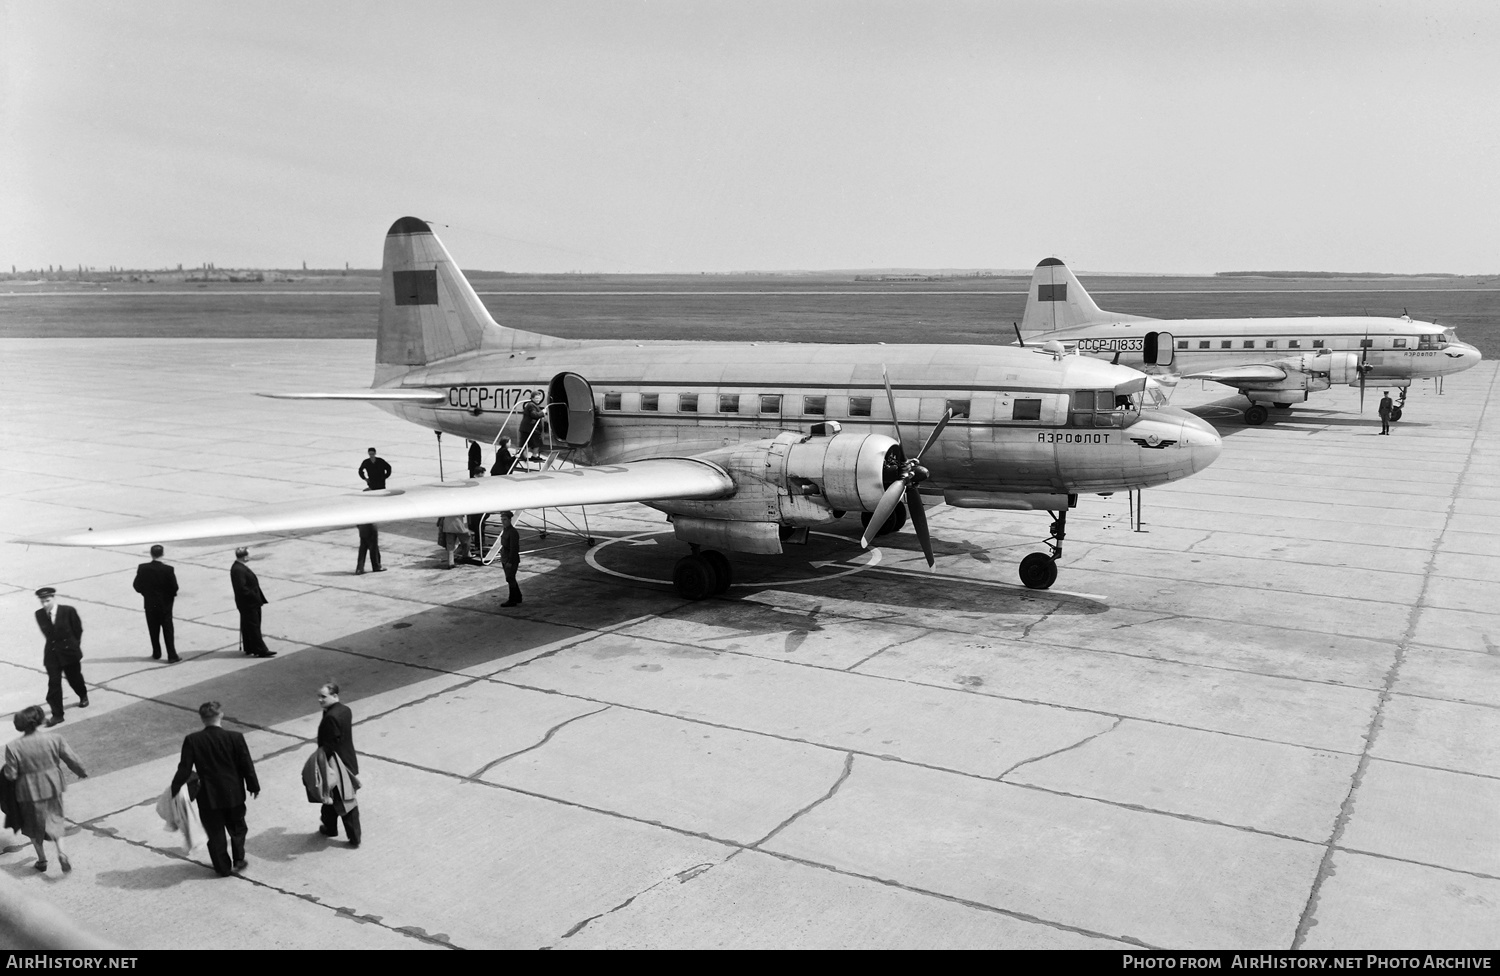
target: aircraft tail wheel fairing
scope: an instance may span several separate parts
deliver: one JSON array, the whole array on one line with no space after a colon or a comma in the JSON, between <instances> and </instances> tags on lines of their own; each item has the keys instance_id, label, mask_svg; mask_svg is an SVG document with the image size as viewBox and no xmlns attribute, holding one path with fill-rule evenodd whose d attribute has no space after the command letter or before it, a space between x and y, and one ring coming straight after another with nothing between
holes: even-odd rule
<instances>
[{"instance_id":1,"label":"aircraft tail wheel fairing","mask_svg":"<svg viewBox=\"0 0 1500 976\"><path fill-rule=\"evenodd\" d=\"M1026 556L1020 563L1019 572L1020 579L1026 587L1034 589L1048 589L1056 580L1058 571L1055 560L1046 554L1033 553Z\"/></svg>"},{"instance_id":2,"label":"aircraft tail wheel fairing","mask_svg":"<svg viewBox=\"0 0 1500 976\"><path fill-rule=\"evenodd\" d=\"M1244 420L1247 425L1262 425L1268 418L1269 412L1263 405L1256 403L1247 409L1244 414Z\"/></svg>"},{"instance_id":3,"label":"aircraft tail wheel fairing","mask_svg":"<svg viewBox=\"0 0 1500 976\"><path fill-rule=\"evenodd\" d=\"M674 569L673 576L674 587L681 597L691 600L701 600L716 593L719 585L719 578L712 562L702 555L690 555L679 560Z\"/></svg>"},{"instance_id":4,"label":"aircraft tail wheel fairing","mask_svg":"<svg viewBox=\"0 0 1500 976\"><path fill-rule=\"evenodd\" d=\"M713 591L714 596L726 593L732 584L733 574L731 565L727 557L723 553L716 550L705 550L699 555L710 564L714 571L717 579L717 584Z\"/></svg>"},{"instance_id":5,"label":"aircraft tail wheel fairing","mask_svg":"<svg viewBox=\"0 0 1500 976\"><path fill-rule=\"evenodd\" d=\"M1397 406L1392 408L1390 415L1391 421L1399 421L1402 415L1402 411L1401 407Z\"/></svg>"}]
</instances>

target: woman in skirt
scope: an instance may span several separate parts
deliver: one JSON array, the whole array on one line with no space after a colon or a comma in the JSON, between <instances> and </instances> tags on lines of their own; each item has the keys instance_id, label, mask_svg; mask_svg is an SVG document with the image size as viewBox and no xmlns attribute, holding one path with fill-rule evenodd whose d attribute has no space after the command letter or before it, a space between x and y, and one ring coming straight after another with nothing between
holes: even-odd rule
<instances>
[{"instance_id":1,"label":"woman in skirt","mask_svg":"<svg viewBox=\"0 0 1500 976\"><path fill-rule=\"evenodd\" d=\"M36 870L44 871L48 868L43 840L51 839L56 847L59 864L64 872L72 870L63 848L65 826L63 805L64 779L61 766L65 764L82 779L87 774L73 751L59 735L44 729L45 714L41 706L30 706L14 715L14 726L23 736L5 745L3 775L13 781L21 818L21 832L31 839L37 853Z\"/></svg>"}]
</instances>

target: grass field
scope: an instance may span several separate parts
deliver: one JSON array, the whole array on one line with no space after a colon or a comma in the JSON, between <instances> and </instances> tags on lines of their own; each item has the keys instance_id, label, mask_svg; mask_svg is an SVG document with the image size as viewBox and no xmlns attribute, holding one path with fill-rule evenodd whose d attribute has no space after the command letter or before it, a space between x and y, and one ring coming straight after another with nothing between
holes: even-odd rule
<instances>
[{"instance_id":1,"label":"grass field","mask_svg":"<svg viewBox=\"0 0 1500 976\"><path fill-rule=\"evenodd\" d=\"M1009 342L1025 304L1028 277L959 278L933 282L856 282L852 274L630 276L586 275L505 275L480 272L470 278L497 321L510 326L570 338L976 343ZM92 285L0 283L0 337L374 338L378 280L367 273L290 283L182 285L128 284ZM1309 315L1410 315L1453 326L1489 358L1500 357L1500 281L1488 278L1296 278L1084 276L1082 281L1101 306L1119 312L1164 318Z\"/></svg>"}]
</instances>

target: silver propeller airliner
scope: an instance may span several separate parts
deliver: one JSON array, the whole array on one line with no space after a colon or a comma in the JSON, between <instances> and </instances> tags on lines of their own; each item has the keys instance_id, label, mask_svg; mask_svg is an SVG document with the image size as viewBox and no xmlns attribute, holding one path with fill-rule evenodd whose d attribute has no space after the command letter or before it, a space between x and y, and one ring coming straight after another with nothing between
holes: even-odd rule
<instances>
[{"instance_id":1,"label":"silver propeller airliner","mask_svg":"<svg viewBox=\"0 0 1500 976\"><path fill-rule=\"evenodd\" d=\"M1055 342L1084 355L1142 368L1157 375L1168 387L1181 378L1210 380L1235 388L1251 402L1244 414L1246 424L1262 425L1270 415L1266 404L1285 410L1307 399L1308 393L1344 384L1360 387L1362 404L1365 387L1399 388L1401 405L1413 380L1450 374L1471 368L1483 358L1475 347L1456 340L1451 329L1414 319L1372 316L1184 319L1162 320L1101 310L1062 261L1049 257L1036 266L1024 316L1017 331L1024 344ZM1391 419L1402 417L1399 403Z\"/></svg>"},{"instance_id":2,"label":"silver propeller airliner","mask_svg":"<svg viewBox=\"0 0 1500 976\"><path fill-rule=\"evenodd\" d=\"M362 400L426 428L494 444L503 434L522 444L523 404L534 397L546 404L545 447L556 463L541 470L328 497L30 540L52 544L105 546L290 531L466 513L640 501L667 514L677 539L690 547L672 574L679 593L697 599L727 589L733 569L722 551L776 553L805 539L809 529L859 511L866 522L863 543L910 520L930 566L934 562L923 506L924 494L960 507L1048 511L1053 518L1047 553L1031 553L1020 564L1024 584L1045 589L1055 580L1068 511L1082 494L1146 489L1192 475L1217 459L1222 443L1211 425L1181 410L1148 406L1143 372L1085 357L1001 346L567 340L499 326L427 223L408 216L396 221L385 238L374 386L358 392L277 394L284 397Z\"/></svg>"}]
</instances>

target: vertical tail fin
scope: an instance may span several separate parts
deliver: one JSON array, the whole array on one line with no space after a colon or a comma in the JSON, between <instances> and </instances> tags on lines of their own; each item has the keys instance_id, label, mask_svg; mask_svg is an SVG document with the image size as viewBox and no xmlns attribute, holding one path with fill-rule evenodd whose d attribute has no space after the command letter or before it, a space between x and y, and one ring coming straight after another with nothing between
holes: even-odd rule
<instances>
[{"instance_id":1,"label":"vertical tail fin","mask_svg":"<svg viewBox=\"0 0 1500 976\"><path fill-rule=\"evenodd\" d=\"M1061 260L1049 257L1038 264L1034 271L1025 312L1019 327L1023 336L1028 337L1042 333L1075 326L1129 320L1136 317L1105 312L1096 305L1076 278Z\"/></svg>"},{"instance_id":2,"label":"vertical tail fin","mask_svg":"<svg viewBox=\"0 0 1500 976\"><path fill-rule=\"evenodd\" d=\"M392 225L385 240L377 336L375 385L379 386L415 368L486 348L511 348L518 341L546 340L550 338L503 328L495 322L455 262L425 221L405 216Z\"/></svg>"}]
</instances>

